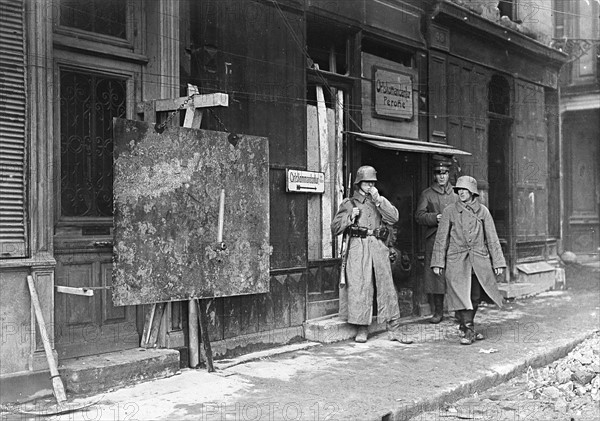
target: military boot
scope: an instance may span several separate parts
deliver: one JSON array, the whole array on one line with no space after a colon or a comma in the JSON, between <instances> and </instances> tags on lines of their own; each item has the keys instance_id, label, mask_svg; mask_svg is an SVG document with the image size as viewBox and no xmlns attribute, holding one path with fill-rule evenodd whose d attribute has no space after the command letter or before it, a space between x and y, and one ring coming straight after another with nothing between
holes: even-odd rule
<instances>
[{"instance_id":1,"label":"military boot","mask_svg":"<svg viewBox=\"0 0 600 421\"><path fill-rule=\"evenodd\" d=\"M464 332L464 336L460 340L460 344L465 345L470 345L474 342L476 337L473 318L474 318L474 310L463 310L463 318L464 322L463 326Z\"/></svg>"},{"instance_id":2,"label":"military boot","mask_svg":"<svg viewBox=\"0 0 600 421\"><path fill-rule=\"evenodd\" d=\"M455 312L455 319L458 324L458 334L461 338L465 336L466 327L465 324L464 320L464 316L463 314L465 310L458 310L456 311Z\"/></svg>"},{"instance_id":3,"label":"military boot","mask_svg":"<svg viewBox=\"0 0 600 421\"><path fill-rule=\"evenodd\" d=\"M358 343L363 343L367 342L368 334L368 326L364 325L359 325L358 327L357 334L354 340Z\"/></svg>"},{"instance_id":4,"label":"military boot","mask_svg":"<svg viewBox=\"0 0 600 421\"><path fill-rule=\"evenodd\" d=\"M474 331L475 335L474 334L474 339L477 341L483 340L485 339L484 335L480 332ZM473 322L474 320L474 319L478 309L478 305L475 305L474 303L473 316Z\"/></svg>"},{"instance_id":5,"label":"military boot","mask_svg":"<svg viewBox=\"0 0 600 421\"><path fill-rule=\"evenodd\" d=\"M443 319L444 296L443 294L442 294L433 294L434 313L432 317L429 321L429 322L433 324L437 324L441 322Z\"/></svg>"},{"instance_id":6,"label":"military boot","mask_svg":"<svg viewBox=\"0 0 600 421\"><path fill-rule=\"evenodd\" d=\"M414 341L410 338L408 334L402 331L399 318L394 320L388 321L387 325L388 331L388 336L389 340L393 341L397 341L406 344L412 344Z\"/></svg>"}]
</instances>

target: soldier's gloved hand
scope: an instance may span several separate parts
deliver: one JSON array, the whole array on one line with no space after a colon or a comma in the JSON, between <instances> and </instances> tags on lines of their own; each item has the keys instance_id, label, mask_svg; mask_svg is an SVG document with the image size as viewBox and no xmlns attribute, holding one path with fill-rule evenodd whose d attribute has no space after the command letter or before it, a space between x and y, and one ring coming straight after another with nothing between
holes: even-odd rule
<instances>
[{"instance_id":1,"label":"soldier's gloved hand","mask_svg":"<svg viewBox=\"0 0 600 421\"><path fill-rule=\"evenodd\" d=\"M375 203L380 203L381 197L376 187L374 186L373 185L370 189L369 193Z\"/></svg>"},{"instance_id":2,"label":"soldier's gloved hand","mask_svg":"<svg viewBox=\"0 0 600 421\"><path fill-rule=\"evenodd\" d=\"M438 276L442 274L443 269L439 267L434 267L433 270L434 274Z\"/></svg>"},{"instance_id":3,"label":"soldier's gloved hand","mask_svg":"<svg viewBox=\"0 0 600 421\"><path fill-rule=\"evenodd\" d=\"M356 219L360 214L360 209L358 207L354 207L352 208L351 219L353 221L357 220Z\"/></svg>"}]
</instances>

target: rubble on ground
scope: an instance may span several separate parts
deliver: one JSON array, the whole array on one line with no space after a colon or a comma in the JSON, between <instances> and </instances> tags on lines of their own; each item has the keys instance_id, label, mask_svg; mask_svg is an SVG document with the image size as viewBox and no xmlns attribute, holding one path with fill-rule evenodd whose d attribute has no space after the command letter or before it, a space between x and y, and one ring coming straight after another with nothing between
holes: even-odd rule
<instances>
[{"instance_id":1,"label":"rubble on ground","mask_svg":"<svg viewBox=\"0 0 600 421\"><path fill-rule=\"evenodd\" d=\"M555 409L567 408L577 397L589 397L596 402L600 401L600 333L596 332L593 337L579 345L564 358L556 361L545 367L535 370L529 367L526 376L528 389L524 396L528 399L549 399L555 402Z\"/></svg>"}]
</instances>

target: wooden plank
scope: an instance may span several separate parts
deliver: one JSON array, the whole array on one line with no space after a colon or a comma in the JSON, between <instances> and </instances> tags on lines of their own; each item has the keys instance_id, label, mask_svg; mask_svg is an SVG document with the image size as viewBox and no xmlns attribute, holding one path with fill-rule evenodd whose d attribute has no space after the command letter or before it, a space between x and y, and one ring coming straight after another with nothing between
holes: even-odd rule
<instances>
[{"instance_id":1,"label":"wooden plank","mask_svg":"<svg viewBox=\"0 0 600 421\"><path fill-rule=\"evenodd\" d=\"M307 211L309 216L307 223L308 235L308 260L315 260L321 258L321 238L322 234L321 219L320 215L321 211L321 195L312 194L307 196L308 207ZM307 169L310 171L320 171L320 167L319 162L320 160L318 142L319 142L317 110L316 106L308 105L307 108Z\"/></svg>"},{"instance_id":2,"label":"wooden plank","mask_svg":"<svg viewBox=\"0 0 600 421\"><path fill-rule=\"evenodd\" d=\"M160 327L162 323L163 316L165 307L165 303L157 303L154 308L154 314L148 340L147 347L155 347L157 344Z\"/></svg>"},{"instance_id":3,"label":"wooden plank","mask_svg":"<svg viewBox=\"0 0 600 421\"><path fill-rule=\"evenodd\" d=\"M197 300L198 304L198 321L200 326L202 342L204 350L204 354L206 359L207 371L210 372L214 372L212 347L211 346L207 320L206 319L206 306L203 300Z\"/></svg>"},{"instance_id":4,"label":"wooden plank","mask_svg":"<svg viewBox=\"0 0 600 421\"><path fill-rule=\"evenodd\" d=\"M159 348L164 348L168 347L167 342L167 334L171 327L171 312L172 307L171 302L165 303L163 314L160 322L157 340L157 344Z\"/></svg>"},{"instance_id":5,"label":"wooden plank","mask_svg":"<svg viewBox=\"0 0 600 421\"><path fill-rule=\"evenodd\" d=\"M186 107L189 108L205 108L222 106L223 107L228 107L229 99L228 94L222 93L213 93L215 94L196 95L193 99L193 101L189 101ZM181 108L188 98L189 97L182 97L175 99L164 99L156 100L156 112L166 111L170 111Z\"/></svg>"},{"instance_id":6,"label":"wooden plank","mask_svg":"<svg viewBox=\"0 0 600 421\"><path fill-rule=\"evenodd\" d=\"M188 322L189 335L188 333L189 341L189 364L191 368L196 368L199 364L199 330L198 307L196 299L192 299L188 301L188 313L189 317Z\"/></svg>"},{"instance_id":7,"label":"wooden plank","mask_svg":"<svg viewBox=\"0 0 600 421\"><path fill-rule=\"evenodd\" d=\"M335 204L335 209L342 202L344 195L344 184L343 161L343 154L344 146L343 142L344 120L344 92L340 89L337 93L336 114L335 152L336 153L335 184L336 193Z\"/></svg>"},{"instance_id":8,"label":"wooden plank","mask_svg":"<svg viewBox=\"0 0 600 421\"><path fill-rule=\"evenodd\" d=\"M201 124L202 118L202 111L201 111L194 107L188 106L186 109L185 117L183 127L199 129ZM198 95L199 93L198 87L194 85L188 84L188 97L191 95Z\"/></svg>"},{"instance_id":9,"label":"wooden plank","mask_svg":"<svg viewBox=\"0 0 600 421\"><path fill-rule=\"evenodd\" d=\"M320 171L325 174L325 184L330 186L331 180L330 159L328 139L328 125L327 110L324 97L323 86L316 86L317 104L318 140L320 159ZM332 217L332 211L331 194L327 188L325 192L321 197L321 238L322 258L332 258L332 238L330 229Z\"/></svg>"},{"instance_id":10,"label":"wooden plank","mask_svg":"<svg viewBox=\"0 0 600 421\"><path fill-rule=\"evenodd\" d=\"M155 313L156 304L152 304L147 311L145 317L144 326L140 343L140 347L147 347L149 343L151 330Z\"/></svg>"},{"instance_id":11,"label":"wooden plank","mask_svg":"<svg viewBox=\"0 0 600 421\"><path fill-rule=\"evenodd\" d=\"M94 291L93 289L83 288L78 288L63 286L56 285L55 287L57 292L74 295L87 296L92 296L94 295Z\"/></svg>"},{"instance_id":12,"label":"wooden plank","mask_svg":"<svg viewBox=\"0 0 600 421\"><path fill-rule=\"evenodd\" d=\"M50 342L37 292L35 286L33 276L27 275L27 281L29 290L31 297L31 302L34 308L34 311L44 348L50 371L54 394L56 399L59 404L67 400L64 386L60 377L56 361L52 352L52 346Z\"/></svg>"}]
</instances>

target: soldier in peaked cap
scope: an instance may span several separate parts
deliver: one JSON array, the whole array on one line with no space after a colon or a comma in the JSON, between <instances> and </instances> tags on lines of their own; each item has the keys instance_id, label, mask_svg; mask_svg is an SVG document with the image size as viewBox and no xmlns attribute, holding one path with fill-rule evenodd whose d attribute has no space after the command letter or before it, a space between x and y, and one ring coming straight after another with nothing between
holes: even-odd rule
<instances>
[{"instance_id":1,"label":"soldier in peaked cap","mask_svg":"<svg viewBox=\"0 0 600 421\"><path fill-rule=\"evenodd\" d=\"M354 183L355 189L353 196L342 202L331 224L332 235L336 236L346 232L351 236L347 259L346 271L347 287L340 291L340 317L357 326L357 334L355 340L359 342L367 342L368 328L372 321L373 309L373 297L376 291L377 306L379 319L387 321L390 340L396 340L407 344L413 341L400 331L400 312L396 290L393 282L388 248L386 242L389 231L385 224L391 225L398 221L399 213L396 207L380 194L375 186L377 180L376 171L372 166L363 166L358 169Z\"/></svg>"},{"instance_id":2,"label":"soldier in peaked cap","mask_svg":"<svg viewBox=\"0 0 600 421\"><path fill-rule=\"evenodd\" d=\"M492 217L488 208L478 202L477 180L469 176L463 176L458 178L454 189L460 198L456 203L444 209L437 232L430 266L437 275L446 274L448 309L457 313L462 333L461 344L469 345L475 340L483 339L483 336L475 331L474 319L483 290L498 306L502 307L502 297L496 283L496 277L501 275L506 267L506 264Z\"/></svg>"},{"instance_id":3,"label":"soldier in peaked cap","mask_svg":"<svg viewBox=\"0 0 600 421\"><path fill-rule=\"evenodd\" d=\"M431 185L421 193L417 206L415 216L417 223L425 227L425 269L423 291L429 295L429 300L433 305L433 315L429 322L436 324L441 322L443 318L444 302L444 295L446 291L446 283L443 275L437 276L430 267L432 253L439 222L444 208L456 202L458 198L449 182L450 170L452 163L450 158L434 154L432 161L432 168L434 179Z\"/></svg>"}]
</instances>

